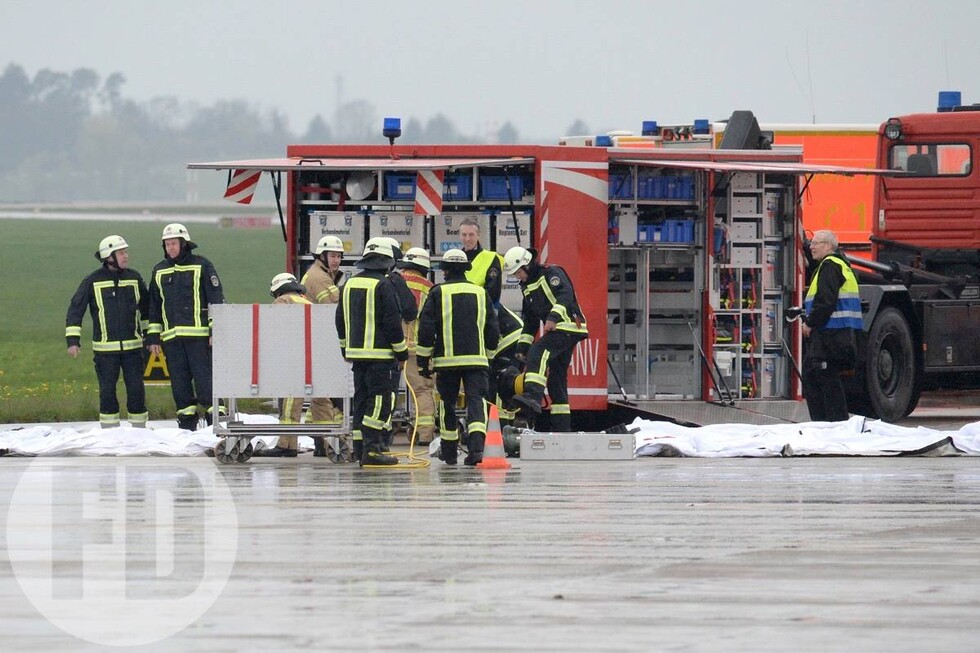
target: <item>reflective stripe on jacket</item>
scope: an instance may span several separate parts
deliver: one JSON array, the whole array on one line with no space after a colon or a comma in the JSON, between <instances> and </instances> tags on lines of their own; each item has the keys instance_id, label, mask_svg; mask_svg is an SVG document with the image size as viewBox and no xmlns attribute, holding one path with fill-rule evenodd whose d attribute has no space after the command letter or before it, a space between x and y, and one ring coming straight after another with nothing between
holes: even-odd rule
<instances>
[{"instance_id":1,"label":"reflective stripe on jacket","mask_svg":"<svg viewBox=\"0 0 980 653\"><path fill-rule=\"evenodd\" d=\"M408 269L402 271L402 276L414 297L420 314L427 300L430 291L433 286L432 282L427 278L421 274L413 270ZM419 321L417 319L409 323L403 323L404 331L409 351L415 351L416 345L418 338L418 327Z\"/></svg>"},{"instance_id":2,"label":"reflective stripe on jacket","mask_svg":"<svg viewBox=\"0 0 980 653\"><path fill-rule=\"evenodd\" d=\"M343 288L336 318L336 326L341 347L347 359L364 361L405 360L408 356L407 346L401 326L398 303L392 282L381 271L365 270L348 280Z\"/></svg>"},{"instance_id":3,"label":"reflective stripe on jacket","mask_svg":"<svg viewBox=\"0 0 980 653\"><path fill-rule=\"evenodd\" d=\"M810 284L803 304L807 314L811 314L821 281L821 272L828 263L838 266L844 282L838 290L836 306L825 324L813 327L819 329L850 329L861 330L863 325L858 284L851 268L837 256L831 255L822 259Z\"/></svg>"},{"instance_id":4,"label":"reflective stripe on jacket","mask_svg":"<svg viewBox=\"0 0 980 653\"><path fill-rule=\"evenodd\" d=\"M530 345L542 321L553 320L556 324L556 330L568 333L588 335L587 324L583 313L578 304L570 278L560 266L534 266L529 272L529 279L521 285L524 296L522 315L525 325L519 342Z\"/></svg>"},{"instance_id":5,"label":"reflective stripe on jacket","mask_svg":"<svg viewBox=\"0 0 980 653\"><path fill-rule=\"evenodd\" d=\"M483 249L478 246L476 250L466 252L467 256L471 263L471 269L465 273L466 279L475 285L485 288L490 295L493 304L499 303L501 291L502 257L495 252Z\"/></svg>"},{"instance_id":6,"label":"reflective stripe on jacket","mask_svg":"<svg viewBox=\"0 0 980 653\"><path fill-rule=\"evenodd\" d=\"M494 355L499 339L499 332L495 313L486 290L463 279L453 279L433 287L419 321L419 340L416 352L419 357L432 357L432 368L437 369L464 367L489 367L489 359Z\"/></svg>"},{"instance_id":7,"label":"reflective stripe on jacket","mask_svg":"<svg viewBox=\"0 0 980 653\"><path fill-rule=\"evenodd\" d=\"M210 261L197 255L187 254L175 260L166 259L154 267L149 290L150 300L149 304L150 316L148 334L158 336L165 341L178 337L209 337L211 320L208 309L208 305L224 303L223 291L216 271Z\"/></svg>"},{"instance_id":8,"label":"reflective stripe on jacket","mask_svg":"<svg viewBox=\"0 0 980 653\"><path fill-rule=\"evenodd\" d=\"M139 349L143 346L143 333L146 323L148 295L146 286L140 274L134 270L113 271L104 266L84 279L71 299L67 314L65 335L68 346L80 346L82 322L87 307L93 321L93 339L92 346L94 352L115 352Z\"/></svg>"}]
</instances>

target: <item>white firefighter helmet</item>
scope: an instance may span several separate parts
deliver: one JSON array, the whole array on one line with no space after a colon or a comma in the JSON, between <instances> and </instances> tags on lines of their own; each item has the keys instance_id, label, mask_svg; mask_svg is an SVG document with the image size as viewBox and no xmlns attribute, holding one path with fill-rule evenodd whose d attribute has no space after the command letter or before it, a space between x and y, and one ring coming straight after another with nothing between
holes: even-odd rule
<instances>
[{"instance_id":1,"label":"white firefighter helmet","mask_svg":"<svg viewBox=\"0 0 980 653\"><path fill-rule=\"evenodd\" d=\"M270 286L270 292L274 297L277 291L281 289L284 286L291 283L298 283L297 279L292 273L280 273L273 277Z\"/></svg>"},{"instance_id":2,"label":"white firefighter helmet","mask_svg":"<svg viewBox=\"0 0 980 653\"><path fill-rule=\"evenodd\" d=\"M512 275L521 268L531 263L533 257L530 251L520 246L516 246L511 248L505 253L503 261L503 270L505 274Z\"/></svg>"},{"instance_id":3,"label":"white firefighter helmet","mask_svg":"<svg viewBox=\"0 0 980 653\"><path fill-rule=\"evenodd\" d=\"M105 260L115 252L126 249L129 247L125 239L118 235L111 235L102 239L99 245L98 251L96 255L99 260Z\"/></svg>"},{"instance_id":4,"label":"white firefighter helmet","mask_svg":"<svg viewBox=\"0 0 980 653\"><path fill-rule=\"evenodd\" d=\"M344 245L342 241L339 237L331 235L324 235L318 242L313 253L318 256L324 252L337 252L343 254L344 252Z\"/></svg>"},{"instance_id":5,"label":"white firefighter helmet","mask_svg":"<svg viewBox=\"0 0 980 653\"><path fill-rule=\"evenodd\" d=\"M397 261L402 259L403 255L400 242L395 238L388 236L379 236L376 240L386 243L391 247L392 253L392 257Z\"/></svg>"},{"instance_id":6,"label":"white firefighter helmet","mask_svg":"<svg viewBox=\"0 0 980 653\"><path fill-rule=\"evenodd\" d=\"M428 270L431 268L431 264L429 252L423 248L419 247L412 247L404 255L402 263L405 264L411 264Z\"/></svg>"},{"instance_id":7,"label":"white firefighter helmet","mask_svg":"<svg viewBox=\"0 0 980 653\"><path fill-rule=\"evenodd\" d=\"M394 266L395 262L391 246L389 243L380 238L372 238L367 241L364 248L362 257L355 265L358 269L367 270L375 270L388 271Z\"/></svg>"},{"instance_id":8,"label":"white firefighter helmet","mask_svg":"<svg viewBox=\"0 0 980 653\"><path fill-rule=\"evenodd\" d=\"M191 238L187 229L183 224L177 223L172 223L165 226L162 233L162 240L178 238L182 239L187 242L190 242Z\"/></svg>"},{"instance_id":9,"label":"white firefighter helmet","mask_svg":"<svg viewBox=\"0 0 980 653\"><path fill-rule=\"evenodd\" d=\"M470 270L472 265L467 257L466 253L459 249L450 249L443 254L440 266L443 269L448 269L464 271Z\"/></svg>"},{"instance_id":10,"label":"white firefighter helmet","mask_svg":"<svg viewBox=\"0 0 980 653\"><path fill-rule=\"evenodd\" d=\"M362 256L366 257L370 255L377 255L394 259L394 255L392 250L391 239L383 237L375 237L368 240L364 248Z\"/></svg>"}]
</instances>

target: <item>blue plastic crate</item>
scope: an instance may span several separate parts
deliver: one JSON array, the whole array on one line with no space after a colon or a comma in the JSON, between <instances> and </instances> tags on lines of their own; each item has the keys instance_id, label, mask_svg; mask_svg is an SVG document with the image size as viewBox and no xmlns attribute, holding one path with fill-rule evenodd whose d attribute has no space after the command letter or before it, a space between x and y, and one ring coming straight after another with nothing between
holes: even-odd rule
<instances>
[{"instance_id":1,"label":"blue plastic crate","mask_svg":"<svg viewBox=\"0 0 980 653\"><path fill-rule=\"evenodd\" d=\"M385 199L390 200L414 200L415 194L416 175L412 174L403 175L385 174Z\"/></svg>"},{"instance_id":2,"label":"blue plastic crate","mask_svg":"<svg viewBox=\"0 0 980 653\"><path fill-rule=\"evenodd\" d=\"M639 225L638 228L637 241L646 243L659 242L662 240L663 235L661 225Z\"/></svg>"},{"instance_id":3,"label":"blue plastic crate","mask_svg":"<svg viewBox=\"0 0 980 653\"><path fill-rule=\"evenodd\" d=\"M523 180L522 176L513 175L509 176L480 176L479 200L508 200L507 181L509 178L510 188L510 196L515 200L520 199L523 195Z\"/></svg>"},{"instance_id":4,"label":"blue plastic crate","mask_svg":"<svg viewBox=\"0 0 980 653\"><path fill-rule=\"evenodd\" d=\"M658 196L660 181L661 177L652 175L642 175L638 177L637 199L659 199L659 194Z\"/></svg>"},{"instance_id":5,"label":"blue plastic crate","mask_svg":"<svg viewBox=\"0 0 980 653\"><path fill-rule=\"evenodd\" d=\"M609 176L609 199L629 199L633 198L632 179L630 175L613 174Z\"/></svg>"},{"instance_id":6,"label":"blue plastic crate","mask_svg":"<svg viewBox=\"0 0 980 653\"><path fill-rule=\"evenodd\" d=\"M663 227L664 236L663 238L664 242L683 243L689 243L694 241L694 224L692 220L665 220Z\"/></svg>"},{"instance_id":7,"label":"blue plastic crate","mask_svg":"<svg viewBox=\"0 0 980 653\"><path fill-rule=\"evenodd\" d=\"M449 175L445 178L443 196L443 200L468 201L472 199L472 176L468 174L456 174L454 175Z\"/></svg>"},{"instance_id":8,"label":"blue plastic crate","mask_svg":"<svg viewBox=\"0 0 980 653\"><path fill-rule=\"evenodd\" d=\"M680 189L681 199L694 199L694 179L690 176L681 177L681 185Z\"/></svg>"}]
</instances>

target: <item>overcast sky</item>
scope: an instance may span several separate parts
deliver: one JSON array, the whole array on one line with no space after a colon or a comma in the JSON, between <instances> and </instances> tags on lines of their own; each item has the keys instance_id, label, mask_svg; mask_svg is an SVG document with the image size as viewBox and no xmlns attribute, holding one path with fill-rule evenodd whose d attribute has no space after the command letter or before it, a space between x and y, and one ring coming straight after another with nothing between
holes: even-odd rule
<instances>
[{"instance_id":1,"label":"overcast sky","mask_svg":"<svg viewBox=\"0 0 980 653\"><path fill-rule=\"evenodd\" d=\"M369 99L380 116L389 115L426 119L442 111L466 134L480 134L511 119L524 139L552 139L579 118L593 130L638 129L643 119L686 124L696 118L724 119L735 109L751 109L765 122L820 122L877 123L891 115L934 110L938 90L961 90L965 102L980 102L980 3L976 0L859 1L677 0L670 1L568 0L269 1L143 0L0 0L0 68L16 61L32 76L43 67L64 71L88 66L104 77L115 70L126 75L125 96L138 100L167 95L208 104L220 99L244 99L287 114L291 130L301 133L317 112L329 121L339 100Z\"/></svg>"}]
</instances>

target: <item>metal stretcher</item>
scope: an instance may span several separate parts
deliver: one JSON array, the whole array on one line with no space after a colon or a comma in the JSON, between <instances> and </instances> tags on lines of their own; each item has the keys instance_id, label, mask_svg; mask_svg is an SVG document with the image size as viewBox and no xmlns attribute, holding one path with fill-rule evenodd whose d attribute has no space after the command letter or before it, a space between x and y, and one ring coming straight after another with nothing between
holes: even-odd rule
<instances>
[{"instance_id":1,"label":"metal stretcher","mask_svg":"<svg viewBox=\"0 0 980 653\"><path fill-rule=\"evenodd\" d=\"M351 399L353 395L353 379L350 366L342 357L335 325L336 305L221 304L211 306L213 363L213 406L219 406L219 400L227 400L228 414L214 421L214 433L220 439L215 448L215 458L224 463L249 461L254 451L251 439L257 436L307 436L324 438L328 457L334 462L349 461L351 446ZM343 420L337 424L245 424L237 411L236 400L246 398L290 398L310 399L317 397L341 398L343 405Z\"/></svg>"}]
</instances>

